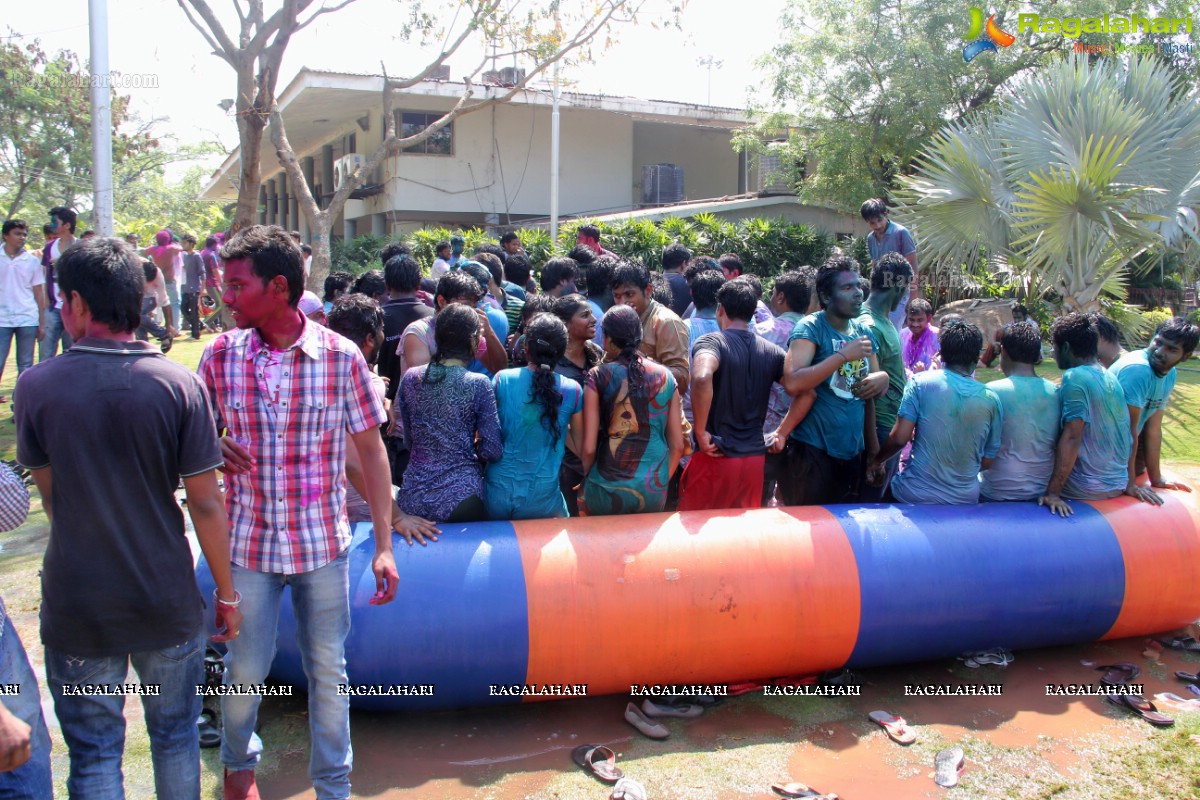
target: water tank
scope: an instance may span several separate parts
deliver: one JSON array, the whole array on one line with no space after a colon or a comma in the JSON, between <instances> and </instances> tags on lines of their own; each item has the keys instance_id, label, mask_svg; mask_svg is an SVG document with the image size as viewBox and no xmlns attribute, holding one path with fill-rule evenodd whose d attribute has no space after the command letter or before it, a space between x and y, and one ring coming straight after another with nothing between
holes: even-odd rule
<instances>
[{"instance_id":1,"label":"water tank","mask_svg":"<svg viewBox=\"0 0 1200 800\"><path fill-rule=\"evenodd\" d=\"M668 205L682 202L684 198L684 169L672 163L642 165L642 205Z\"/></svg>"}]
</instances>

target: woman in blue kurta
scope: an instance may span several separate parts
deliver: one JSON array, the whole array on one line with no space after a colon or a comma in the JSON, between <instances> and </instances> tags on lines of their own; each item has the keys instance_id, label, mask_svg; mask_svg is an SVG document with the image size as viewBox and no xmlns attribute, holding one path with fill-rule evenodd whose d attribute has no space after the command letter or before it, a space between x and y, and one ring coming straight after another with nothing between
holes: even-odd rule
<instances>
[{"instance_id":1,"label":"woman in blue kurta","mask_svg":"<svg viewBox=\"0 0 1200 800\"><path fill-rule=\"evenodd\" d=\"M674 378L666 368L644 358L639 351L642 325L636 311L625 305L610 307L602 322L606 352L610 361L591 370L585 394L583 460L585 474L584 504L589 515L663 511L669 481L683 453L682 416Z\"/></svg>"},{"instance_id":2,"label":"woman in blue kurta","mask_svg":"<svg viewBox=\"0 0 1200 800\"><path fill-rule=\"evenodd\" d=\"M552 314L540 313L531 319L525 329L525 352L529 364L520 368L503 370L495 376L494 385L503 442L503 455L487 467L485 482L485 498L489 518L498 520L567 517L567 507L559 486L558 477L568 435L581 436L583 392L576 382L556 374L554 370L567 347L567 331L561 320Z\"/></svg>"}]
</instances>

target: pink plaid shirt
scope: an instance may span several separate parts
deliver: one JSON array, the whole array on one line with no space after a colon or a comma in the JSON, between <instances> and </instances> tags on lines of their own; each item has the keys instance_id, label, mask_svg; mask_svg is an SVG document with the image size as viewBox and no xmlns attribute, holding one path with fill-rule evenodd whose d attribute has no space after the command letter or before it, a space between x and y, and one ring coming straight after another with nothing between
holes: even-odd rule
<instances>
[{"instance_id":1,"label":"pink plaid shirt","mask_svg":"<svg viewBox=\"0 0 1200 800\"><path fill-rule=\"evenodd\" d=\"M279 394L273 398L263 372L270 350L255 329L228 331L208 344L197 369L209 392L218 426L227 426L231 435L246 445L257 462L253 473L225 476L233 563L264 573L294 574L315 570L331 562L351 543L351 534L345 508L345 465L347 434L366 431L386 421L385 409L372 385L371 373L357 345L319 325L306 320L299 340L281 356Z\"/></svg>"}]
</instances>

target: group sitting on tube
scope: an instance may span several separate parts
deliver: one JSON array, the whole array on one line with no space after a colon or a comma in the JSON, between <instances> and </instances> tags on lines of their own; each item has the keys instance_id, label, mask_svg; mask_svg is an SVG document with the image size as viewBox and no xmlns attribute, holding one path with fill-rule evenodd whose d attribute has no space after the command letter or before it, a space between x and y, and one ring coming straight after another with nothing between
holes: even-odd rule
<instances>
[{"instance_id":1,"label":"group sitting on tube","mask_svg":"<svg viewBox=\"0 0 1200 800\"><path fill-rule=\"evenodd\" d=\"M757 508L770 505L1038 503L1061 517L1073 513L1069 501L1135 496L1152 516L1167 490L1191 490L1165 480L1161 470L1163 416L1180 366L1196 349L1200 327L1179 316L1161 324L1146 347L1124 353L1114 323L1097 314L1065 313L1047 331L1062 377L1058 386L1038 375L1044 333L1018 304L1012 321L989 338L964 318L946 317L934 328L930 303L919 296L914 239L873 199L864 206L872 273L839 252L819 267L787 268L764 290L735 254L697 258L680 243L665 248L659 273L604 250L597 226L583 225L571 255L546 262L535 285L518 237L511 233L467 256L460 236L440 245L429 278L405 245L394 242L348 292L349 276L330 275L324 300L307 291L300 236L270 225L245 227L211 253L227 328L208 341L195 374L137 338L148 271L136 251L117 239L81 237L49 252L46 290L75 346L21 372L14 395L18 459L35 480L52 528L42 570L41 632L49 687L70 757L71 796L119 795L124 732L123 697L95 689L122 685L131 662L143 681L163 688L144 697L159 797L199 797L198 684L204 684L204 614L176 491L181 478L195 532L213 578L214 641L225 643L225 686L260 687L273 663L282 592L290 586L299 651L309 686L310 776L319 798L348 798L352 760L344 646L350 627L352 521L371 521L376 606L395 600L399 580L392 540L425 545L459 522ZM256 798L255 772L264 746L255 729L260 697L241 691L222 696L220 740L225 798ZM10 624L1 617L0 665L24 665L24 758L0 759L0 773L26 760L43 788L20 796L49 797L49 744L35 680ZM983 384L973 374L998 356L1004 378ZM113 456L121 469L96 469L96 458Z\"/></svg>"}]
</instances>

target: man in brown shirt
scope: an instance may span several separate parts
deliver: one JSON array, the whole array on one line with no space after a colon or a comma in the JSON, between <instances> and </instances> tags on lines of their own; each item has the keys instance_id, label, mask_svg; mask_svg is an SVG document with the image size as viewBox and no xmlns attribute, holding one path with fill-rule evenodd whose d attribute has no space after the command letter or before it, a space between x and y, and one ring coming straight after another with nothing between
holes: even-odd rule
<instances>
[{"instance_id":1,"label":"man in brown shirt","mask_svg":"<svg viewBox=\"0 0 1200 800\"><path fill-rule=\"evenodd\" d=\"M611 283L615 303L631 306L641 318L643 334L640 350L645 355L666 367L674 377L681 395L686 393L690 377L689 355L688 348L689 338L687 328L679 317L668 307L654 300L649 271L643 266L624 261L614 270Z\"/></svg>"}]
</instances>

